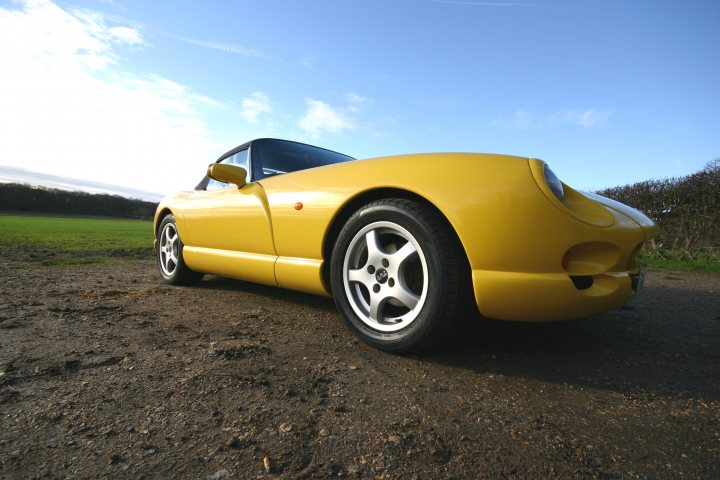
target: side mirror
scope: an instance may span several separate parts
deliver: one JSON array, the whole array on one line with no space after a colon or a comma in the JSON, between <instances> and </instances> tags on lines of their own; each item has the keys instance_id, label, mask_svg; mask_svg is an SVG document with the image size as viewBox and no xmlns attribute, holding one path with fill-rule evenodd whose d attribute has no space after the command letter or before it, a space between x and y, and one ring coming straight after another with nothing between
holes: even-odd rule
<instances>
[{"instance_id":1,"label":"side mirror","mask_svg":"<svg viewBox=\"0 0 720 480\"><path fill-rule=\"evenodd\" d=\"M208 165L207 175L212 179L221 182L235 184L239 188L243 187L246 183L247 171L243 168L238 166L226 164L215 163Z\"/></svg>"}]
</instances>

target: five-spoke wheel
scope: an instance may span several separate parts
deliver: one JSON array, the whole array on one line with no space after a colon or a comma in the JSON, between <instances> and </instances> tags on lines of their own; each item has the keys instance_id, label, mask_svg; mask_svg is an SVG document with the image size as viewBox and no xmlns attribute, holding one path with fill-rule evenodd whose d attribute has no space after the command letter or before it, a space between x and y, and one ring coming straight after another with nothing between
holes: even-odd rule
<instances>
[{"instance_id":1,"label":"five-spoke wheel","mask_svg":"<svg viewBox=\"0 0 720 480\"><path fill-rule=\"evenodd\" d=\"M330 271L332 292L338 307L346 322L358 337L374 346L387 351L402 352L420 349L438 340L443 332L449 330L460 301L461 279L457 248L446 221L436 210L425 204L405 199L384 199L367 204L349 218L337 239L332 255Z\"/></svg>"},{"instance_id":2,"label":"five-spoke wheel","mask_svg":"<svg viewBox=\"0 0 720 480\"><path fill-rule=\"evenodd\" d=\"M163 219L158 230L159 235L157 247L157 259L160 272L163 278L167 283L176 284L185 284L192 283L201 279L203 275L188 268L184 261L182 256L183 246L178 230L176 222L172 214L168 214Z\"/></svg>"},{"instance_id":3,"label":"five-spoke wheel","mask_svg":"<svg viewBox=\"0 0 720 480\"><path fill-rule=\"evenodd\" d=\"M408 230L393 222L381 221L369 224L358 231L351 241L344 258L343 271L344 290L352 308L360 320L370 327L385 332L393 332L403 329L416 319L426 300L428 288L428 274L427 263L422 249L416 240Z\"/></svg>"},{"instance_id":4,"label":"five-spoke wheel","mask_svg":"<svg viewBox=\"0 0 720 480\"><path fill-rule=\"evenodd\" d=\"M172 276L178 266L179 252L179 236L177 232L177 228L174 222L166 222L161 231L158 248L159 262L160 268L165 276Z\"/></svg>"}]
</instances>

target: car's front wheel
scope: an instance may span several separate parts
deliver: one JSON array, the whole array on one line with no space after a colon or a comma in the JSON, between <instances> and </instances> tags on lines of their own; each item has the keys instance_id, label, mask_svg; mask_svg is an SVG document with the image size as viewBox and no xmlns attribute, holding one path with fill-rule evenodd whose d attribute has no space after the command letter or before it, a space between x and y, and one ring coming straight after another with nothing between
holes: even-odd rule
<instances>
[{"instance_id":1,"label":"car's front wheel","mask_svg":"<svg viewBox=\"0 0 720 480\"><path fill-rule=\"evenodd\" d=\"M183 244L180 238L176 222L172 214L168 214L163 219L158 230L159 234L157 248L157 259L160 272L164 281L168 283L178 285L194 283L201 279L204 275L188 268L183 259Z\"/></svg>"},{"instance_id":2,"label":"car's front wheel","mask_svg":"<svg viewBox=\"0 0 720 480\"><path fill-rule=\"evenodd\" d=\"M367 204L350 217L338 237L331 259L331 287L338 309L353 332L364 341L382 350L394 352L407 352L427 347L441 338L454 323L461 300L462 280L459 250L446 222L433 208L421 203L404 199L384 199Z\"/></svg>"}]
</instances>

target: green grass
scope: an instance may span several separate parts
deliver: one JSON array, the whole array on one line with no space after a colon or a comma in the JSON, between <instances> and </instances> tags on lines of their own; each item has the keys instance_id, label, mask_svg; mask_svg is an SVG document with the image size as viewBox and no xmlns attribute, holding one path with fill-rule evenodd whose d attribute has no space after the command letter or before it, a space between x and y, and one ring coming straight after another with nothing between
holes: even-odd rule
<instances>
[{"instance_id":1,"label":"green grass","mask_svg":"<svg viewBox=\"0 0 720 480\"><path fill-rule=\"evenodd\" d=\"M151 256L153 238L152 221L118 219L78 218L73 217L8 215L2 214L0 218L0 245L10 247L25 253L26 261L34 264L49 265L58 265L100 263L113 256Z\"/></svg>"},{"instance_id":2,"label":"green grass","mask_svg":"<svg viewBox=\"0 0 720 480\"><path fill-rule=\"evenodd\" d=\"M149 257L153 255L152 246L153 237L152 222L139 220L86 218L30 215L12 215L0 214L0 246L14 247L21 254L16 257L15 268L34 266L79 265L105 263L116 257ZM720 257L707 255L691 260L670 252L644 254L642 259L649 267L707 273L720 274Z\"/></svg>"},{"instance_id":3,"label":"green grass","mask_svg":"<svg viewBox=\"0 0 720 480\"><path fill-rule=\"evenodd\" d=\"M656 253L643 254L641 260L645 262L649 267L656 268L687 271L701 273L705 273L720 274L720 257L707 255L700 255L694 259L690 260L679 254L671 252L663 252L662 254Z\"/></svg>"}]
</instances>

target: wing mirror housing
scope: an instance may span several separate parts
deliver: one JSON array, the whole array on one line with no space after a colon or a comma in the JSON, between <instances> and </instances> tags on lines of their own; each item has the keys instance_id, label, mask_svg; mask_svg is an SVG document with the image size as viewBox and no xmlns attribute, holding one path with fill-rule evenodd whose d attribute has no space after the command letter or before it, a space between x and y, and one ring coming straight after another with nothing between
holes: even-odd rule
<instances>
[{"instance_id":1,"label":"wing mirror housing","mask_svg":"<svg viewBox=\"0 0 720 480\"><path fill-rule=\"evenodd\" d=\"M242 188L246 183L247 172L244 168L234 165L215 163L208 165L207 175L212 179L220 182L234 184L239 188Z\"/></svg>"}]
</instances>

